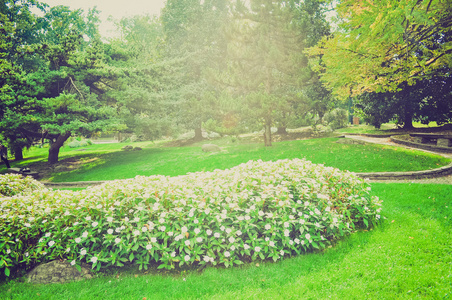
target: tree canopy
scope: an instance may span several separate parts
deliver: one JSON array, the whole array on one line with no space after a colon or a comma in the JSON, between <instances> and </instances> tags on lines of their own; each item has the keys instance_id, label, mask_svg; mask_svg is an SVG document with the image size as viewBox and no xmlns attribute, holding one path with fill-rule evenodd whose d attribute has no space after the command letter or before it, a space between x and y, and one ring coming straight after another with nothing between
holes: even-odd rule
<instances>
[{"instance_id":1,"label":"tree canopy","mask_svg":"<svg viewBox=\"0 0 452 300\"><path fill-rule=\"evenodd\" d=\"M308 50L309 54L317 58L314 64L316 69L321 75L323 82L338 95L344 98L370 92L398 91L406 84L410 86L419 81L435 76L448 76L452 60L452 7L450 1L432 0L410 0L394 1L390 0L370 1L343 0L338 4L337 9L340 19L337 30L333 36L324 37L318 45Z\"/></svg>"}]
</instances>

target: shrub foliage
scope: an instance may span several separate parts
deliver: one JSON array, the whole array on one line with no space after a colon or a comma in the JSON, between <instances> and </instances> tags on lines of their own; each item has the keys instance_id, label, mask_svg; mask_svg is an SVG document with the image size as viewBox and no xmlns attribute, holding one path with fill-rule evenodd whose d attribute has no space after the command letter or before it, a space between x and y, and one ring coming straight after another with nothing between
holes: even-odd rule
<instances>
[{"instance_id":1,"label":"shrub foliage","mask_svg":"<svg viewBox=\"0 0 452 300\"><path fill-rule=\"evenodd\" d=\"M8 276L10 269L20 265L37 263L64 257L77 267L83 262L88 262L97 270L109 266L121 266L125 263L134 263L145 269L152 263L158 263L160 268L171 268L184 265L223 265L227 267L259 259L271 259L275 260L313 250L324 248L340 237L350 233L357 228L373 226L378 221L381 203L378 197L371 196L369 184L351 173L301 160L296 159L273 162L252 161L227 170L193 173L176 177L154 176L115 181L80 191L58 191L42 188L28 194L2 198L0 209L0 266Z\"/></svg>"}]
</instances>

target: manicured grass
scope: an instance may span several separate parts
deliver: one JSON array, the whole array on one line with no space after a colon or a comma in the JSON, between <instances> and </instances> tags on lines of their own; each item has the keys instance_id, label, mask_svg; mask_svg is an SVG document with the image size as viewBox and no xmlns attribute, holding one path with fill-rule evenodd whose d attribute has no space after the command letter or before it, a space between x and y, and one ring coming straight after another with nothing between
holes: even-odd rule
<instances>
[{"instance_id":1,"label":"manicured grass","mask_svg":"<svg viewBox=\"0 0 452 300\"><path fill-rule=\"evenodd\" d=\"M94 145L86 147L83 156L87 163L82 165L80 169L74 171L54 174L51 180L57 182L107 180L133 178L138 175L161 175L176 176L198 171L210 171L229 168L251 160L275 161L279 159L305 158L315 163L355 172L412 171L437 168L449 164L449 159L436 155L428 154L423 152L395 147L371 144L365 145L348 145L336 143L337 138L322 138L309 140L289 141L274 143L272 147L265 147L261 144L256 143L242 144L226 144L222 141L210 141L222 145L224 151L216 153L203 153L200 146L163 148L151 143L132 144L142 147L142 151L121 151L122 144ZM77 152L71 150L72 155Z\"/></svg>"},{"instance_id":2,"label":"manicured grass","mask_svg":"<svg viewBox=\"0 0 452 300\"><path fill-rule=\"evenodd\" d=\"M319 253L313 253L291 258L275 263L268 262L235 267L231 269L209 268L201 272L194 270L180 270L173 274L118 271L114 276L101 276L90 281L48 285L32 285L16 280L0 285L0 299L219 299L422 299L449 299L452 295L452 201L450 197L452 186L397 183L374 183L372 186L374 193L383 199L383 215L386 219L377 227L370 231L362 231L353 234L333 247Z\"/></svg>"}]
</instances>

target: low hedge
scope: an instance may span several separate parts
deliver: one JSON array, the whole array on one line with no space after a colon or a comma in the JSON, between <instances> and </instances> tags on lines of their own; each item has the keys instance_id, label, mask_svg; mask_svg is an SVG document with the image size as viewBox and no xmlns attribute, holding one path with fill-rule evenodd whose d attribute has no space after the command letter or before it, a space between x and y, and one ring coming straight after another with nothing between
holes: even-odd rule
<instances>
[{"instance_id":1,"label":"low hedge","mask_svg":"<svg viewBox=\"0 0 452 300\"><path fill-rule=\"evenodd\" d=\"M0 206L0 266L8 276L11 268L48 261L59 258L67 259L78 268L82 262L90 263L95 270L110 266L121 266L125 263L134 263L145 269L153 262L166 269L184 265L223 265L227 267L260 259L279 259L326 247L342 236L349 234L357 228L374 226L380 218L381 202L376 196L371 196L369 184L351 173L302 160L296 159L273 162L252 161L227 170L193 173L176 177L154 176L115 181L80 191L63 191L41 188L29 193L2 198Z\"/></svg>"}]
</instances>

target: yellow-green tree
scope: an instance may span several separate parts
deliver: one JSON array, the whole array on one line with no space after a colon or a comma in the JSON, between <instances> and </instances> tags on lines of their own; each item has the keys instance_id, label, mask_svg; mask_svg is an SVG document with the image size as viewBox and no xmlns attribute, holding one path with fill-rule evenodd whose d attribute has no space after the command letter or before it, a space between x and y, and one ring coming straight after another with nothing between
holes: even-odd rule
<instances>
[{"instance_id":1,"label":"yellow-green tree","mask_svg":"<svg viewBox=\"0 0 452 300\"><path fill-rule=\"evenodd\" d=\"M345 97L357 95L367 92L397 91L405 84L412 85L421 80L427 79L433 76L448 76L452 61L452 2L448 0L382 0L378 1L350 0L342 0L336 9L341 20L338 29L333 36L323 38L318 45L309 49L308 53L314 58L313 63L317 71L321 74L322 80L336 94Z\"/></svg>"}]
</instances>

